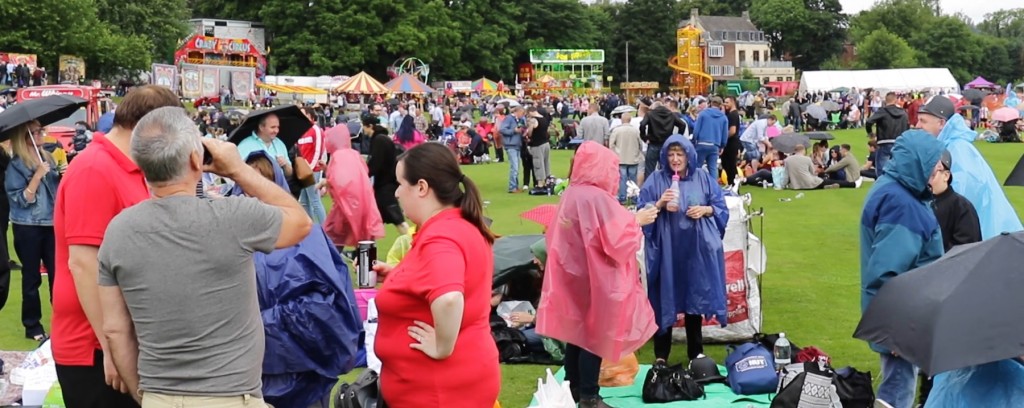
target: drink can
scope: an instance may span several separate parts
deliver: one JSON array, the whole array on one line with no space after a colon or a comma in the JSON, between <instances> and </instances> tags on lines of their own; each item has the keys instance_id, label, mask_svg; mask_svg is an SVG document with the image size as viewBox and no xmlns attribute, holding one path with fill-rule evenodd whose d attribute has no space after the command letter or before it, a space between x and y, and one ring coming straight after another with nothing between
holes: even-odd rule
<instances>
[{"instance_id":1,"label":"drink can","mask_svg":"<svg viewBox=\"0 0 1024 408\"><path fill-rule=\"evenodd\" d=\"M375 241L361 241L357 243L357 280L360 288L372 288L376 286L377 280L377 276L372 267L377 258L377 250Z\"/></svg>"}]
</instances>

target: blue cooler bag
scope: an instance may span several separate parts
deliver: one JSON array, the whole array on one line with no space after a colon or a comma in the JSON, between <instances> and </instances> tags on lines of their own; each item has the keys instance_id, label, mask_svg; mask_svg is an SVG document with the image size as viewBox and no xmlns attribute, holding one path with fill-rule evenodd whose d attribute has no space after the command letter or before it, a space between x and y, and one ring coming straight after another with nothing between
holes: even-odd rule
<instances>
[{"instance_id":1,"label":"blue cooler bag","mask_svg":"<svg viewBox=\"0 0 1024 408\"><path fill-rule=\"evenodd\" d=\"M730 352L726 358L725 363L728 373L727 381L733 392L740 395L750 395L774 393L778 386L778 378L772 353L763 346L756 343L747 343L734 347L729 347Z\"/></svg>"}]
</instances>

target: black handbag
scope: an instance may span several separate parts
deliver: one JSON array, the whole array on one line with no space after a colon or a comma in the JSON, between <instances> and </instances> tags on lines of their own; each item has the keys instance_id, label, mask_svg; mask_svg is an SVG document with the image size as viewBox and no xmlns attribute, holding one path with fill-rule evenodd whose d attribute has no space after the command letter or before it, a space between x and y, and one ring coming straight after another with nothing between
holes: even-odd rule
<instances>
[{"instance_id":1,"label":"black handbag","mask_svg":"<svg viewBox=\"0 0 1024 408\"><path fill-rule=\"evenodd\" d=\"M869 408L874 406L875 397L872 386L872 380L870 371L866 373L858 371L852 367L846 367L841 369L835 370L835 375L833 378L833 383L836 387L836 391L844 408Z\"/></svg>"},{"instance_id":2,"label":"black handbag","mask_svg":"<svg viewBox=\"0 0 1024 408\"><path fill-rule=\"evenodd\" d=\"M705 396L703 389L680 364L672 367L660 366L652 367L647 374L642 387L642 400L646 403L665 403L677 401L692 401Z\"/></svg>"},{"instance_id":3,"label":"black handbag","mask_svg":"<svg viewBox=\"0 0 1024 408\"><path fill-rule=\"evenodd\" d=\"M372 370L366 369L359 375L353 383L343 383L339 388L339 390L334 399L334 407L339 408L388 408L381 395L380 390L378 374Z\"/></svg>"}]
</instances>

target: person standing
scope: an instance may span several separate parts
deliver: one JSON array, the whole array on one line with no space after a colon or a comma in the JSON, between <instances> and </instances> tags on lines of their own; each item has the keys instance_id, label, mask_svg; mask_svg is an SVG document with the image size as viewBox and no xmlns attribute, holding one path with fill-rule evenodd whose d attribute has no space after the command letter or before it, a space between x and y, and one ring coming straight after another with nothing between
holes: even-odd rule
<instances>
[{"instance_id":1,"label":"person standing","mask_svg":"<svg viewBox=\"0 0 1024 408\"><path fill-rule=\"evenodd\" d=\"M589 114L580 121L579 129L581 137L583 141L594 141L603 145L608 145L608 136L610 133L610 123L608 119L599 114L600 106L597 104L590 104L588 107Z\"/></svg>"},{"instance_id":2,"label":"person standing","mask_svg":"<svg viewBox=\"0 0 1024 408\"><path fill-rule=\"evenodd\" d=\"M705 166L714 179L718 180L718 159L728 141L729 124L728 119L722 109L723 102L721 98L716 96L711 98L710 107L701 111L697 118L693 138L697 154L696 167Z\"/></svg>"},{"instance_id":3,"label":"person standing","mask_svg":"<svg viewBox=\"0 0 1024 408\"><path fill-rule=\"evenodd\" d=\"M599 395L599 374L602 359L616 361L641 347L656 330L653 312L638 278L637 252L641 244L641 226L651 224L658 215L656 208L647 208L633 215L615 200L617 158L611 150L593 141L585 141L578 148L572 164L569 187L563 195L557 209L556 222L544 235L549 247L536 323L536 333L565 342L565 375L574 398L582 408L608 408Z\"/></svg>"},{"instance_id":4,"label":"person standing","mask_svg":"<svg viewBox=\"0 0 1024 408\"><path fill-rule=\"evenodd\" d=\"M277 136L280 130L280 119L273 113L262 116L254 133L241 141L238 145L238 150L242 159L248 158L251 153L258 150L264 150L273 157L275 157L278 163L285 172L286 177L291 178L293 173L293 167L289 158L288 149L284 144Z\"/></svg>"},{"instance_id":5,"label":"person standing","mask_svg":"<svg viewBox=\"0 0 1024 408\"><path fill-rule=\"evenodd\" d=\"M15 129L11 136L12 159L6 170L4 185L9 204L15 251L22 263L22 311L21 316L26 338L41 341L46 338L45 330L41 322L42 313L39 289L41 284L40 265L44 265L48 273L48 289L52 299L55 270L55 248L53 224L54 204L60 179L57 164L49 152L41 148L45 131L38 121L31 121Z\"/></svg>"},{"instance_id":6,"label":"person standing","mask_svg":"<svg viewBox=\"0 0 1024 408\"><path fill-rule=\"evenodd\" d=\"M309 107L303 107L303 114L314 124L296 143L301 156L313 171L314 182L312 186L304 188L300 194L299 201L316 224L322 224L326 218L326 211L322 202L316 186L321 179L325 154L323 131L317 123L315 111Z\"/></svg>"},{"instance_id":7,"label":"person standing","mask_svg":"<svg viewBox=\"0 0 1024 408\"><path fill-rule=\"evenodd\" d=\"M887 171L876 181L866 197L861 216L860 235L861 308L863 314L873 298L888 280L905 272L927 265L943 255L942 233L935 216L927 203L933 198L928 180L943 168L939 161L943 150L941 143L925 132L912 130L902 134L893 144L891 161L887 165ZM877 344L870 344L871 349L880 355L882 377L876 397L896 408L910 408L914 398L917 370L912 363Z\"/></svg>"},{"instance_id":8,"label":"person standing","mask_svg":"<svg viewBox=\"0 0 1024 408\"><path fill-rule=\"evenodd\" d=\"M729 219L729 212L716 179L697 165L696 150L691 143L680 135L674 135L666 141L661 154L661 169L646 177L638 201L638 206L654 205L661 212L653 224L644 227L648 296L654 309L659 331L654 337L656 364L666 364L671 350L672 330L680 313L684 315L688 357L691 361L704 352L702 341L702 324L704 316L716 318L723 328L727 323L725 289L725 262L722 242ZM680 177L678 193L671 189L673 176ZM695 251L701 256L681 256L688 251ZM669 205L673 200L678 203L676 209Z\"/></svg>"},{"instance_id":9,"label":"person standing","mask_svg":"<svg viewBox=\"0 0 1024 408\"><path fill-rule=\"evenodd\" d=\"M114 366L106 339L102 335L104 319L100 304L98 277L98 249L104 240L104 234L111 220L124 209L150 197L144 176L129 154L132 130L145 114L160 107L181 105L177 96L166 87L147 85L135 89L127 94L115 112L114 126L110 132L96 136L88 149L78 156L68 168L58 189L54 211L55 269L51 343L57 376L63 391L65 403L70 407L99 408L138 407ZM190 190L194 193L197 182L193 183Z\"/></svg>"},{"instance_id":10,"label":"person standing","mask_svg":"<svg viewBox=\"0 0 1024 408\"><path fill-rule=\"evenodd\" d=\"M646 114L642 120L638 119L640 136L643 141L647 143L647 147L644 164L644 175L653 174L657 167L662 146L669 137L675 134L681 134L689 137L690 130L688 125L677 114L660 102L654 102L651 110Z\"/></svg>"},{"instance_id":11,"label":"person standing","mask_svg":"<svg viewBox=\"0 0 1024 408\"><path fill-rule=\"evenodd\" d=\"M523 140L523 133L525 129L524 110L521 106L515 106L512 110L511 114L507 115L501 123L499 129L500 135L503 141L504 150L507 154L509 165L508 193L516 193L520 192L518 182L520 158L520 150Z\"/></svg>"},{"instance_id":12,"label":"person standing","mask_svg":"<svg viewBox=\"0 0 1024 408\"><path fill-rule=\"evenodd\" d=\"M621 115L622 124L611 130L609 147L619 157L619 182L618 199L620 203L626 203L627 182L631 181L637 184L639 164L644 160L640 131L631 125L632 115L629 111Z\"/></svg>"},{"instance_id":13,"label":"person standing","mask_svg":"<svg viewBox=\"0 0 1024 408\"><path fill-rule=\"evenodd\" d=\"M497 399L501 382L497 348L490 333L489 316L494 261L491 246L496 237L485 224L480 193L474 182L463 174L449 150L440 144L428 143L412 148L400 158L396 170L400 184L396 193L403 210L418 227L415 237L415 244L397 265L376 264L374 268L385 280L376 299L378 318L375 351L382 364L380 376L381 394L389 407L492 407Z\"/></svg>"},{"instance_id":14,"label":"person standing","mask_svg":"<svg viewBox=\"0 0 1024 408\"><path fill-rule=\"evenodd\" d=\"M773 113L764 118L755 120L747 127L739 138L744 150L743 158L755 167L758 167L763 154L761 148L766 152L772 148L768 135L768 129L776 126L777 118Z\"/></svg>"},{"instance_id":15,"label":"person standing","mask_svg":"<svg viewBox=\"0 0 1024 408\"><path fill-rule=\"evenodd\" d=\"M10 204L9 200L0 200L0 311L4 308L9 297L10 283L10 278L12 267L12 261L10 257L8 245L8 229L10 225ZM10 153L8 152L9 142L0 144L0 177L6 177L6 170L9 166L11 159ZM2 62L0 64L0 72L4 71ZM5 184L5 179L0 181Z\"/></svg>"},{"instance_id":16,"label":"person standing","mask_svg":"<svg viewBox=\"0 0 1024 408\"><path fill-rule=\"evenodd\" d=\"M529 152L532 157L533 173L535 180L535 187L547 187L547 179L551 175L550 166L550 138L549 129L551 124L552 118L551 114L542 107L537 109L536 127L531 131L529 141L527 144Z\"/></svg>"},{"instance_id":17,"label":"person standing","mask_svg":"<svg viewBox=\"0 0 1024 408\"><path fill-rule=\"evenodd\" d=\"M891 151L896 138L909 129L909 122L906 112L900 106L895 92L890 92L885 95L885 108L873 109L874 113L865 121L865 129L869 137L875 138L877 145L875 166L880 177L886 171L885 166L891 155Z\"/></svg>"},{"instance_id":18,"label":"person standing","mask_svg":"<svg viewBox=\"0 0 1024 408\"><path fill-rule=\"evenodd\" d=\"M739 110L737 109L735 97L730 96L725 99L724 104L728 125L728 137L721 156L721 163L726 175L726 181L728 186L733 186L738 172L738 165L737 161L743 148L743 144L740 140L739 128L741 120ZM752 107L752 112L756 111L758 105L755 103Z\"/></svg>"},{"instance_id":19,"label":"person standing","mask_svg":"<svg viewBox=\"0 0 1024 408\"><path fill-rule=\"evenodd\" d=\"M395 171L397 156L396 145L388 135L388 131L376 121L375 116L367 115L362 118L363 130L364 134L370 135L370 152L367 162L369 175L373 181L373 188L376 205L384 223L395 225L401 235L405 235L409 229L395 196L395 192L399 184Z\"/></svg>"},{"instance_id":20,"label":"person standing","mask_svg":"<svg viewBox=\"0 0 1024 408\"><path fill-rule=\"evenodd\" d=\"M253 254L296 245L308 235L313 223L300 205L283 189L243 162L232 143L202 138L181 107L165 107L154 110L142 118L132 132L131 155L143 173L154 197L121 212L111 221L99 252L99 285L104 319L103 332L109 343L113 359L131 394L145 407L164 408L188 406L263 407L261 378L264 344ZM193 189L205 170L234 180L249 197L230 197L212 200L195 197ZM213 157L213 164L203 165L204 150Z\"/></svg>"}]
</instances>

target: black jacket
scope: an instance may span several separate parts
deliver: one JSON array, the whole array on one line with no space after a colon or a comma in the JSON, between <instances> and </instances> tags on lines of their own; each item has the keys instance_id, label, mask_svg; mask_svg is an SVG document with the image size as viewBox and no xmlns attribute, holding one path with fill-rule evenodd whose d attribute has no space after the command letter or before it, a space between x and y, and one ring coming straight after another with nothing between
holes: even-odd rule
<instances>
[{"instance_id":1,"label":"black jacket","mask_svg":"<svg viewBox=\"0 0 1024 408\"><path fill-rule=\"evenodd\" d=\"M906 113L904 109L893 105L888 105L875 112L865 123L865 129L869 135L873 134L872 129L875 128L878 143L890 143L894 142L896 138L909 129L909 121Z\"/></svg>"},{"instance_id":2,"label":"black jacket","mask_svg":"<svg viewBox=\"0 0 1024 408\"><path fill-rule=\"evenodd\" d=\"M678 128L678 134L684 134L687 129L687 124L677 115L666 107L660 106L647 112L640 124L640 129L641 139L653 145L662 145L669 137L673 135L673 128Z\"/></svg>"},{"instance_id":3,"label":"black jacket","mask_svg":"<svg viewBox=\"0 0 1024 408\"><path fill-rule=\"evenodd\" d=\"M955 192L951 185L945 192L936 196L932 203L932 207L941 230L944 248L945 252L958 245L978 242L982 240L979 218L974 207L971 202L961 195Z\"/></svg>"}]
</instances>

